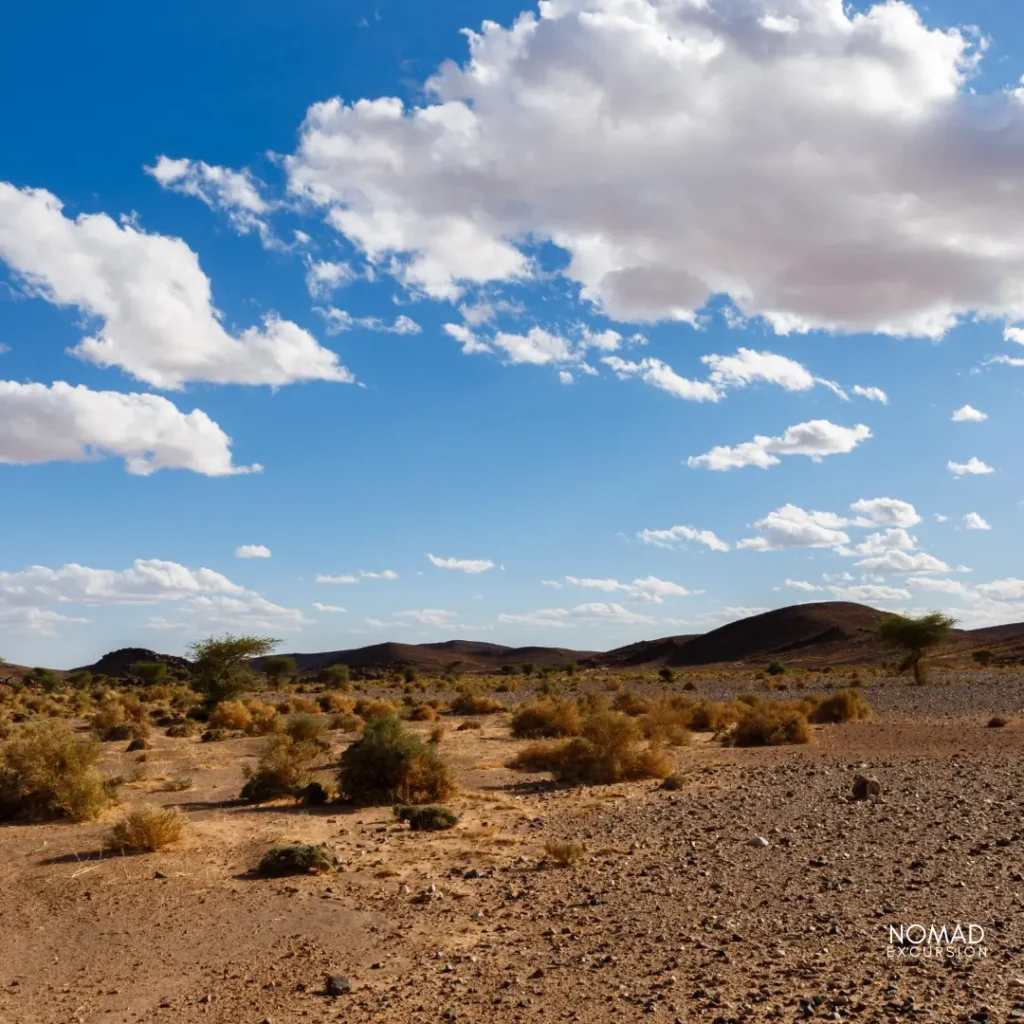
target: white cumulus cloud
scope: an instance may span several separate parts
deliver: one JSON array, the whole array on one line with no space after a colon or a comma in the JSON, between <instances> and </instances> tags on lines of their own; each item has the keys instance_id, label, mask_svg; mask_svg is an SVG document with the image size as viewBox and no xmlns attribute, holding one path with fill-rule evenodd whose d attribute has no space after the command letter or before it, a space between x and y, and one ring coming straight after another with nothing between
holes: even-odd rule
<instances>
[{"instance_id":1,"label":"white cumulus cloud","mask_svg":"<svg viewBox=\"0 0 1024 1024\"><path fill-rule=\"evenodd\" d=\"M830 512L807 511L800 507L788 503L753 524L758 536L741 540L735 546L740 550L772 551L803 547L820 548L831 548L849 543L850 537L841 529L849 523L845 518Z\"/></svg>"},{"instance_id":2,"label":"white cumulus cloud","mask_svg":"<svg viewBox=\"0 0 1024 1024\"><path fill-rule=\"evenodd\" d=\"M975 512L971 512L963 515L963 521L966 529L977 531L988 531L992 529L991 525L979 514Z\"/></svg>"},{"instance_id":3,"label":"white cumulus cloud","mask_svg":"<svg viewBox=\"0 0 1024 1024\"><path fill-rule=\"evenodd\" d=\"M950 460L947 464L947 469L956 476L973 475L985 475L993 473L995 469L976 457L972 457L965 463L958 463Z\"/></svg>"},{"instance_id":4,"label":"white cumulus cloud","mask_svg":"<svg viewBox=\"0 0 1024 1024\"><path fill-rule=\"evenodd\" d=\"M268 313L261 327L250 327L234 335L225 329L212 302L210 281L200 267L197 255L181 239L146 233L129 220L119 224L106 214L82 214L72 220L64 215L61 201L50 192L0 183L0 257L32 293L55 305L75 308L95 322L95 329L72 350L78 357L102 367L116 367L160 389L179 389L188 381L278 386L308 379L351 383L355 379L333 352L319 345L314 337L294 323Z\"/></svg>"},{"instance_id":5,"label":"white cumulus cloud","mask_svg":"<svg viewBox=\"0 0 1024 1024\"><path fill-rule=\"evenodd\" d=\"M955 422L982 422L988 419L988 415L976 409L968 404L966 404L953 412L951 419Z\"/></svg>"},{"instance_id":6,"label":"white cumulus cloud","mask_svg":"<svg viewBox=\"0 0 1024 1024\"><path fill-rule=\"evenodd\" d=\"M829 455L849 453L861 443L872 436L870 429L863 424L852 427L843 427L826 420L815 420L791 426L780 436L757 436L752 440L733 447L719 446L702 455L689 457L687 464L692 467L703 467L711 470L722 471L751 466L765 469L778 464L781 456L804 455L817 462Z\"/></svg>"},{"instance_id":7,"label":"white cumulus cloud","mask_svg":"<svg viewBox=\"0 0 1024 1024\"><path fill-rule=\"evenodd\" d=\"M271 557L271 550L264 545L257 545L249 544L247 545L242 545L236 548L234 554L236 558L245 559L266 559Z\"/></svg>"},{"instance_id":8,"label":"white cumulus cloud","mask_svg":"<svg viewBox=\"0 0 1024 1024\"><path fill-rule=\"evenodd\" d=\"M616 356L608 356L601 361L610 367L620 379L636 377L653 386L678 398L693 401L717 401L722 397L719 389L709 382L693 380L678 375L670 366L655 358L646 358L640 361L628 361Z\"/></svg>"},{"instance_id":9,"label":"white cumulus cloud","mask_svg":"<svg viewBox=\"0 0 1024 1024\"><path fill-rule=\"evenodd\" d=\"M158 395L91 390L83 385L74 386L58 381L49 386L0 380L0 463L24 465L56 461L84 462L107 457L123 457L128 473L145 476L162 469L185 469L208 476L220 476L261 471L260 465L240 466L233 464L229 436L201 410L184 413L168 400Z\"/></svg>"},{"instance_id":10,"label":"white cumulus cloud","mask_svg":"<svg viewBox=\"0 0 1024 1024\"><path fill-rule=\"evenodd\" d=\"M1020 319L1024 307L1017 284L1024 270L1024 195L1006 185L1006 168L1015 166L1024 107L1009 89L978 95L970 82L985 49L976 32L929 24L912 4L841 5L838 0L551 0L505 27L487 20L479 32L467 32L471 57L462 65L447 61L425 85L423 105L407 107L399 97L319 102L308 109L296 153L286 162L291 191L323 209L330 223L370 258L410 286L439 298L454 299L467 284L521 280L539 273L526 248L547 240L569 254L564 274L609 315L623 321L693 319L711 296L726 293L744 317L763 316L779 333L819 328L939 337L968 312Z\"/></svg>"}]
</instances>

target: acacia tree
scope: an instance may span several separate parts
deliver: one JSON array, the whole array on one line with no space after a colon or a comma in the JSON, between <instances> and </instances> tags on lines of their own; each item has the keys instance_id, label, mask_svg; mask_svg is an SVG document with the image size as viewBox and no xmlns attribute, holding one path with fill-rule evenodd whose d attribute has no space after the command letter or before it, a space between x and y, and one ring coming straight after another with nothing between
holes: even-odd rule
<instances>
[{"instance_id":1,"label":"acacia tree","mask_svg":"<svg viewBox=\"0 0 1024 1024\"><path fill-rule=\"evenodd\" d=\"M293 657L285 655L276 655L265 659L261 667L275 688L279 685L282 677L295 674L298 669L297 662Z\"/></svg>"},{"instance_id":2,"label":"acacia tree","mask_svg":"<svg viewBox=\"0 0 1024 1024\"><path fill-rule=\"evenodd\" d=\"M922 660L926 653L946 640L958 621L954 618L937 611L917 617L895 615L887 616L878 624L878 636L888 643L907 652L899 667L898 672L913 671L915 683L924 685L927 681L927 674Z\"/></svg>"},{"instance_id":3,"label":"acacia tree","mask_svg":"<svg viewBox=\"0 0 1024 1024\"><path fill-rule=\"evenodd\" d=\"M222 636L196 641L189 645L189 654L193 664L191 686L202 696L205 706L212 707L221 701L231 699L252 686L253 677L249 659L270 654L281 641L274 638L243 635L226 634Z\"/></svg>"}]
</instances>

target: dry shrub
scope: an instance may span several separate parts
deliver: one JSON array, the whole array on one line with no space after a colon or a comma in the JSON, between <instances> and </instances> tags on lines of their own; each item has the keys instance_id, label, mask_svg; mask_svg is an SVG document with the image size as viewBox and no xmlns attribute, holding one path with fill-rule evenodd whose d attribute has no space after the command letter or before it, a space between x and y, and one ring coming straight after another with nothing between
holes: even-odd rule
<instances>
[{"instance_id":1,"label":"dry shrub","mask_svg":"<svg viewBox=\"0 0 1024 1024\"><path fill-rule=\"evenodd\" d=\"M244 729L247 735L254 736L270 735L281 730L282 724L277 708L272 704L256 701L252 701L245 706L250 719Z\"/></svg>"},{"instance_id":2,"label":"dry shrub","mask_svg":"<svg viewBox=\"0 0 1024 1024\"><path fill-rule=\"evenodd\" d=\"M187 738L196 734L202 728L198 723L190 719L185 719L171 724L165 731L165 735L171 738Z\"/></svg>"},{"instance_id":3,"label":"dry shrub","mask_svg":"<svg viewBox=\"0 0 1024 1024\"><path fill-rule=\"evenodd\" d=\"M342 793L354 802L367 805L400 804L406 805L435 803L446 799L455 789L454 775L451 768L441 757L435 745L424 743L418 736L405 730L400 720L394 716L372 718L366 723L362 736L342 753L338 782Z\"/></svg>"},{"instance_id":4,"label":"dry shrub","mask_svg":"<svg viewBox=\"0 0 1024 1024\"><path fill-rule=\"evenodd\" d=\"M188 827L188 816L179 809L162 807L151 804L145 804L131 810L124 819L113 826L104 843L107 849L125 852L133 851L146 852L158 851L180 840Z\"/></svg>"},{"instance_id":5,"label":"dry shrub","mask_svg":"<svg viewBox=\"0 0 1024 1024\"><path fill-rule=\"evenodd\" d=\"M455 731L461 731L482 730L483 726L480 722L473 720L469 720L461 722Z\"/></svg>"},{"instance_id":6,"label":"dry shrub","mask_svg":"<svg viewBox=\"0 0 1024 1024\"><path fill-rule=\"evenodd\" d=\"M396 704L386 700L380 699L359 698L355 703L352 710L354 714L367 721L376 718L386 718L394 715L398 709Z\"/></svg>"},{"instance_id":7,"label":"dry shrub","mask_svg":"<svg viewBox=\"0 0 1024 1024\"><path fill-rule=\"evenodd\" d=\"M612 705L613 710L623 713L632 717L637 717L644 714L650 709L651 701L631 691L624 691L617 696Z\"/></svg>"},{"instance_id":8,"label":"dry shrub","mask_svg":"<svg viewBox=\"0 0 1024 1024\"><path fill-rule=\"evenodd\" d=\"M48 722L26 725L0 748L0 820L21 817L65 817L78 821L94 819L113 799L114 786L102 778L96 767L103 753L99 742L77 740L65 726Z\"/></svg>"},{"instance_id":9,"label":"dry shrub","mask_svg":"<svg viewBox=\"0 0 1024 1024\"><path fill-rule=\"evenodd\" d=\"M254 803L260 803L286 796L293 796L311 781L310 776L311 767L322 755L322 749L315 743L294 740L291 736L279 734L269 740L255 770L246 767L246 780L240 795L242 799Z\"/></svg>"},{"instance_id":10,"label":"dry shrub","mask_svg":"<svg viewBox=\"0 0 1024 1024\"><path fill-rule=\"evenodd\" d=\"M443 740L445 735L445 727L441 724L437 724L431 730L428 739L429 743L436 746L440 744Z\"/></svg>"},{"instance_id":11,"label":"dry shrub","mask_svg":"<svg viewBox=\"0 0 1024 1024\"><path fill-rule=\"evenodd\" d=\"M167 779L161 787L161 790L167 792L181 792L191 790L194 786L194 779L190 776L183 773L179 773Z\"/></svg>"},{"instance_id":12,"label":"dry shrub","mask_svg":"<svg viewBox=\"0 0 1024 1024\"><path fill-rule=\"evenodd\" d=\"M437 712L430 704L422 703L413 707L408 716L411 721L434 721L437 717Z\"/></svg>"},{"instance_id":13,"label":"dry shrub","mask_svg":"<svg viewBox=\"0 0 1024 1024\"><path fill-rule=\"evenodd\" d=\"M1003 728L1009 724L1009 720L1005 717L996 715L990 718L987 724L987 728Z\"/></svg>"},{"instance_id":14,"label":"dry shrub","mask_svg":"<svg viewBox=\"0 0 1024 1024\"><path fill-rule=\"evenodd\" d=\"M811 720L817 723L840 723L861 721L871 717L871 708L864 696L856 688L837 691L817 704L811 711Z\"/></svg>"},{"instance_id":15,"label":"dry shrub","mask_svg":"<svg viewBox=\"0 0 1024 1024\"><path fill-rule=\"evenodd\" d=\"M780 702L762 702L745 713L728 736L728 742L737 747L771 746L809 743L812 739L812 731L805 714L799 705Z\"/></svg>"},{"instance_id":16,"label":"dry shrub","mask_svg":"<svg viewBox=\"0 0 1024 1024\"><path fill-rule=\"evenodd\" d=\"M315 714L297 714L288 718L285 724L285 732L295 741L318 741L327 730L329 722L326 718Z\"/></svg>"},{"instance_id":17,"label":"dry shrub","mask_svg":"<svg viewBox=\"0 0 1024 1024\"><path fill-rule=\"evenodd\" d=\"M318 703L308 698L293 696L280 701L277 706L278 710L281 714L288 714L292 713L301 714L315 714L320 710Z\"/></svg>"},{"instance_id":18,"label":"dry shrub","mask_svg":"<svg viewBox=\"0 0 1024 1024\"><path fill-rule=\"evenodd\" d=\"M672 762L656 742L645 746L641 729L633 719L621 712L607 711L588 715L582 722L582 735L563 741L543 741L530 744L510 762L509 767L520 770L552 772L559 781L601 784L644 778L664 778L672 772Z\"/></svg>"},{"instance_id":19,"label":"dry shrub","mask_svg":"<svg viewBox=\"0 0 1024 1024\"><path fill-rule=\"evenodd\" d=\"M572 700L547 697L541 697L520 705L513 714L511 730L513 737L527 739L565 737L579 735L581 728L581 716L578 706Z\"/></svg>"},{"instance_id":20,"label":"dry shrub","mask_svg":"<svg viewBox=\"0 0 1024 1024\"><path fill-rule=\"evenodd\" d=\"M582 842L571 840L550 840L544 843L545 856L555 864L562 867L569 867L581 860L587 850Z\"/></svg>"},{"instance_id":21,"label":"dry shrub","mask_svg":"<svg viewBox=\"0 0 1024 1024\"><path fill-rule=\"evenodd\" d=\"M329 722L329 729L344 732L356 732L363 726L363 720L356 715L349 713L341 713L331 716Z\"/></svg>"},{"instance_id":22,"label":"dry shrub","mask_svg":"<svg viewBox=\"0 0 1024 1024\"><path fill-rule=\"evenodd\" d=\"M211 714L208 723L211 729L218 729L244 731L249 726L252 716L246 705L239 701L222 701L216 705Z\"/></svg>"},{"instance_id":23,"label":"dry shrub","mask_svg":"<svg viewBox=\"0 0 1024 1024\"><path fill-rule=\"evenodd\" d=\"M742 709L736 706L719 702L702 702L692 709L689 722L689 728L695 731L708 731L717 733L729 728L738 721Z\"/></svg>"},{"instance_id":24,"label":"dry shrub","mask_svg":"<svg viewBox=\"0 0 1024 1024\"><path fill-rule=\"evenodd\" d=\"M692 736L688 726L692 712L692 706L680 702L671 698L661 698L650 703L649 710L638 719L642 732L646 738L663 742L671 746L684 746L691 742Z\"/></svg>"},{"instance_id":25,"label":"dry shrub","mask_svg":"<svg viewBox=\"0 0 1024 1024\"><path fill-rule=\"evenodd\" d=\"M320 695L317 699L317 703L320 710L325 713L343 713L352 711L352 701L341 694L336 692L327 692Z\"/></svg>"},{"instance_id":26,"label":"dry shrub","mask_svg":"<svg viewBox=\"0 0 1024 1024\"><path fill-rule=\"evenodd\" d=\"M329 872L334 869L334 860L325 846L314 844L289 844L270 848L261 858L257 870L260 874L272 876L299 874L317 874Z\"/></svg>"},{"instance_id":27,"label":"dry shrub","mask_svg":"<svg viewBox=\"0 0 1024 1024\"><path fill-rule=\"evenodd\" d=\"M90 727L96 737L104 741L145 739L150 733L147 712L137 697L129 694L119 695L107 694L100 707L90 720Z\"/></svg>"},{"instance_id":28,"label":"dry shrub","mask_svg":"<svg viewBox=\"0 0 1024 1024\"><path fill-rule=\"evenodd\" d=\"M458 715L486 715L505 711L505 707L498 699L467 690L462 690L451 704L452 713Z\"/></svg>"}]
</instances>

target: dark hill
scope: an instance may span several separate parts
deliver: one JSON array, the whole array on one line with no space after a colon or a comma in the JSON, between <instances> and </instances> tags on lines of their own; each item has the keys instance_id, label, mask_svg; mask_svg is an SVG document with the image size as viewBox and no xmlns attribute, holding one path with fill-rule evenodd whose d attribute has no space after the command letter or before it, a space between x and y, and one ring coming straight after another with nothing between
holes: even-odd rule
<instances>
[{"instance_id":1,"label":"dark hill","mask_svg":"<svg viewBox=\"0 0 1024 1024\"><path fill-rule=\"evenodd\" d=\"M131 668L137 662L161 662L167 664L169 669L189 670L191 664L184 658L161 654L148 649L136 648L124 648L106 654L95 663L78 670L91 671L94 675L101 674L113 677L123 677L131 674Z\"/></svg>"},{"instance_id":2,"label":"dark hill","mask_svg":"<svg viewBox=\"0 0 1024 1024\"><path fill-rule=\"evenodd\" d=\"M844 602L820 602L786 607L736 621L691 639L669 654L668 665L687 666L770 658L799 653L813 654L816 659L849 662L879 657L880 644L876 637L877 626L886 613L860 604Z\"/></svg>"},{"instance_id":3,"label":"dark hill","mask_svg":"<svg viewBox=\"0 0 1024 1024\"><path fill-rule=\"evenodd\" d=\"M666 637L654 640L641 641L615 649L597 656L596 663L607 668L626 668L668 663L679 654L682 647L700 635L690 634Z\"/></svg>"},{"instance_id":4,"label":"dark hill","mask_svg":"<svg viewBox=\"0 0 1024 1024\"><path fill-rule=\"evenodd\" d=\"M337 664L345 664L352 668L372 668L387 669L410 666L425 672L440 672L454 662L460 662L464 671L497 672L504 664L519 665L531 662L538 666L565 664L572 661L585 661L594 657L594 652L583 652L560 648L534 647L515 648L475 641L454 640L420 645L387 642L354 649L314 653L291 653L301 671L313 671Z\"/></svg>"}]
</instances>

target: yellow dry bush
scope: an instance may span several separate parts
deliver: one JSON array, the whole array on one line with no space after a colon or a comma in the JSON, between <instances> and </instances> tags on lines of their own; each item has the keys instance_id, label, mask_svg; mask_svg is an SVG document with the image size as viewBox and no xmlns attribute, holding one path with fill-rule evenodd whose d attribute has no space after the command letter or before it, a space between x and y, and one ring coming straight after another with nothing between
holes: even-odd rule
<instances>
[{"instance_id":1,"label":"yellow dry bush","mask_svg":"<svg viewBox=\"0 0 1024 1024\"><path fill-rule=\"evenodd\" d=\"M25 725L0 747L0 819L43 817L66 817L76 821L92 820L113 800L114 784L105 781L96 768L103 752L99 742L78 740L66 727L53 722Z\"/></svg>"},{"instance_id":2,"label":"yellow dry bush","mask_svg":"<svg viewBox=\"0 0 1024 1024\"><path fill-rule=\"evenodd\" d=\"M790 703L765 701L751 708L742 716L726 740L732 745L742 747L783 745L788 744L805 744L812 741L812 730L803 711L797 706Z\"/></svg>"},{"instance_id":3,"label":"yellow dry bush","mask_svg":"<svg viewBox=\"0 0 1024 1024\"><path fill-rule=\"evenodd\" d=\"M109 849L124 852L151 852L160 850L180 840L188 827L188 817L178 808L167 808L152 804L147 804L132 809L125 818L113 826L105 841L105 846Z\"/></svg>"},{"instance_id":4,"label":"yellow dry bush","mask_svg":"<svg viewBox=\"0 0 1024 1024\"><path fill-rule=\"evenodd\" d=\"M527 739L577 736L581 730L581 717L579 708L572 700L549 697L540 697L520 705L513 713L511 731L514 737Z\"/></svg>"},{"instance_id":5,"label":"yellow dry bush","mask_svg":"<svg viewBox=\"0 0 1024 1024\"><path fill-rule=\"evenodd\" d=\"M587 716L583 721L580 736L561 741L543 741L530 744L511 761L509 767L529 771L550 771L559 781L604 784L640 778L663 778L672 773L672 761L657 743L645 744L641 729L633 719L621 712L605 711Z\"/></svg>"},{"instance_id":6,"label":"yellow dry bush","mask_svg":"<svg viewBox=\"0 0 1024 1024\"><path fill-rule=\"evenodd\" d=\"M249 716L249 721L245 727L246 734L252 736L259 736L272 734L281 731L282 723L276 707L272 704L255 701L251 701L246 706Z\"/></svg>"},{"instance_id":7,"label":"yellow dry bush","mask_svg":"<svg viewBox=\"0 0 1024 1024\"><path fill-rule=\"evenodd\" d=\"M246 705L239 701L222 701L216 705L211 714L208 723L209 727L230 730L246 730L250 723L252 717Z\"/></svg>"}]
</instances>

